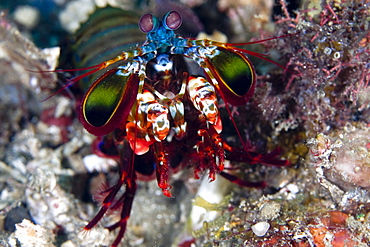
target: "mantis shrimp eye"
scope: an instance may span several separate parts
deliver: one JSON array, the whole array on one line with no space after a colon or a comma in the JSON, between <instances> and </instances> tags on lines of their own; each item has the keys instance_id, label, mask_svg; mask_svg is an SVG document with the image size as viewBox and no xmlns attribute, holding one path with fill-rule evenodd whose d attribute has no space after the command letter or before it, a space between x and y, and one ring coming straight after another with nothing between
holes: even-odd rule
<instances>
[{"instance_id":1,"label":"mantis shrimp eye","mask_svg":"<svg viewBox=\"0 0 370 247\"><path fill-rule=\"evenodd\" d=\"M142 16L139 21L139 27L142 32L147 33L148 33L154 30L158 27L159 23L158 19L150 13L149 13Z\"/></svg>"},{"instance_id":2,"label":"mantis shrimp eye","mask_svg":"<svg viewBox=\"0 0 370 247\"><path fill-rule=\"evenodd\" d=\"M179 12L173 10L173 11L168 12L164 17L163 22L164 25L167 29L174 30L178 29L181 25L182 23L182 19L180 13L177 13Z\"/></svg>"}]
</instances>

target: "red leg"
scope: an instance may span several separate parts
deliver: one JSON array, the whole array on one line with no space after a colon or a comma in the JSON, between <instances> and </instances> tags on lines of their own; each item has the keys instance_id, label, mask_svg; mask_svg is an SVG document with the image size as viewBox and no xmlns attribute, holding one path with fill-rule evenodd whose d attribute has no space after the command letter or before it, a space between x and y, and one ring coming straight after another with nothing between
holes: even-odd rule
<instances>
[{"instance_id":1,"label":"red leg","mask_svg":"<svg viewBox=\"0 0 370 247\"><path fill-rule=\"evenodd\" d=\"M221 138L215 129L211 126L210 128L206 129L199 129L198 134L202 139L196 144L197 154L197 165L194 170L195 176L197 178L199 178L198 173L205 170L209 169L209 177L211 181L215 181L215 175L220 172L224 169L224 162L225 156Z\"/></svg>"},{"instance_id":2,"label":"red leg","mask_svg":"<svg viewBox=\"0 0 370 247\"><path fill-rule=\"evenodd\" d=\"M123 205L121 213L121 220L111 226L107 227L108 230L113 230L117 228L119 228L119 232L111 246L111 247L115 247L118 246L122 239L124 235L126 228L128 219L129 219L133 201L137 186L136 183L136 178L132 178L132 180L126 180L126 190L125 192L120 199L116 202L117 206L122 205Z\"/></svg>"},{"instance_id":3,"label":"red leg","mask_svg":"<svg viewBox=\"0 0 370 247\"><path fill-rule=\"evenodd\" d=\"M119 183L114 186L110 188L103 192L102 191L103 194L109 192L109 193L105 198L103 201L101 208L94 218L84 227L84 230L91 230L101 219L109 209L115 197L120 189L122 185L122 184L119 184Z\"/></svg>"},{"instance_id":4,"label":"red leg","mask_svg":"<svg viewBox=\"0 0 370 247\"><path fill-rule=\"evenodd\" d=\"M153 144L154 148L155 151L154 151L156 159L156 173L158 185L162 190L163 194L168 197L172 197L172 195L170 191L171 186L169 184L170 170L167 158L166 157L166 153L161 142L156 142L158 143Z\"/></svg>"},{"instance_id":5,"label":"red leg","mask_svg":"<svg viewBox=\"0 0 370 247\"><path fill-rule=\"evenodd\" d=\"M224 148L228 151L227 159L232 161L243 162L251 164L255 164L258 163L270 166L275 166L279 167L286 166L290 164L288 160L281 159L278 157L280 153L280 149L276 149L266 155L260 154L256 152L252 152L244 151L243 149L239 149L231 147L225 143L223 143ZM248 181L241 179L234 175L224 172L220 172L220 175L232 182L241 186L248 187L255 187L262 188L266 187L267 183L265 181L253 182ZM240 170L240 168L230 168L230 170Z\"/></svg>"},{"instance_id":6,"label":"red leg","mask_svg":"<svg viewBox=\"0 0 370 247\"><path fill-rule=\"evenodd\" d=\"M244 180L241 179L236 176L230 174L225 172L220 172L220 175L230 181L241 186L246 187L251 187L262 188L266 187L266 182L264 181L256 182L252 182Z\"/></svg>"},{"instance_id":7,"label":"red leg","mask_svg":"<svg viewBox=\"0 0 370 247\"><path fill-rule=\"evenodd\" d=\"M136 181L136 176L134 168L134 159L135 155L131 149L127 140L123 140L123 145L120 146L121 156L121 161L120 178L117 183L117 184L102 192L103 194L108 193L108 194L103 201L101 208L97 214L84 228L85 230L89 230L93 228L109 210L116 210L122 206L121 213L121 218L118 222L106 228L111 231L119 227L119 232L112 245L112 247L116 247L121 241L124 235L130 214L135 193L137 188ZM125 192L120 198L116 198L117 194L123 185L125 185Z\"/></svg>"},{"instance_id":8,"label":"red leg","mask_svg":"<svg viewBox=\"0 0 370 247\"><path fill-rule=\"evenodd\" d=\"M230 151L227 155L227 159L234 161L246 162L247 163L253 164L260 163L265 165L274 166L280 167L289 165L290 164L288 160L281 159L280 160L279 155L282 151L278 148L274 150L267 154L261 154L256 152L248 151L231 147L227 144L224 141L223 146L225 150Z\"/></svg>"}]
</instances>

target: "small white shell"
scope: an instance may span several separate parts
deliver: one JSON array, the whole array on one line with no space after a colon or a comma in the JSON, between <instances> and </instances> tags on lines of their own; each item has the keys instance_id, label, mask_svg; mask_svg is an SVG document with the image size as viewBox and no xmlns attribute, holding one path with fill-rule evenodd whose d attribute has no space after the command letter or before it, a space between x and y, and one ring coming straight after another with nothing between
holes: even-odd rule
<instances>
[{"instance_id":1,"label":"small white shell","mask_svg":"<svg viewBox=\"0 0 370 247\"><path fill-rule=\"evenodd\" d=\"M259 236L260 237L264 236L270 227L270 224L267 222L259 222L257 223L251 227L251 228L255 235Z\"/></svg>"}]
</instances>

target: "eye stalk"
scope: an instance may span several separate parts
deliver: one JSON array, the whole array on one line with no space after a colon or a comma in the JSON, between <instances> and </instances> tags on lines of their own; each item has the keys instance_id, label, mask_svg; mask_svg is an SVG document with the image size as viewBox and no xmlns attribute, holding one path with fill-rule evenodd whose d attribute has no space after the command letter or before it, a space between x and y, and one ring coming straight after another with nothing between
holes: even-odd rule
<instances>
[{"instance_id":1,"label":"eye stalk","mask_svg":"<svg viewBox=\"0 0 370 247\"><path fill-rule=\"evenodd\" d=\"M139 21L139 27L142 32L147 33L151 32L157 29L160 23L160 22L157 17L150 13L149 13L142 16ZM176 11L173 10L169 12L163 17L162 25L168 30L174 30L178 29L181 25L182 23L182 19L180 13Z\"/></svg>"},{"instance_id":2,"label":"eye stalk","mask_svg":"<svg viewBox=\"0 0 370 247\"><path fill-rule=\"evenodd\" d=\"M176 30L177 29L181 26L182 22L181 14L176 11L172 10L165 15L163 19L163 25L164 25L166 29L172 30Z\"/></svg>"},{"instance_id":3,"label":"eye stalk","mask_svg":"<svg viewBox=\"0 0 370 247\"><path fill-rule=\"evenodd\" d=\"M154 30L158 27L159 23L159 22L158 18L153 15L154 14L149 13L142 16L139 21L139 27L142 32L147 33L148 33Z\"/></svg>"}]
</instances>

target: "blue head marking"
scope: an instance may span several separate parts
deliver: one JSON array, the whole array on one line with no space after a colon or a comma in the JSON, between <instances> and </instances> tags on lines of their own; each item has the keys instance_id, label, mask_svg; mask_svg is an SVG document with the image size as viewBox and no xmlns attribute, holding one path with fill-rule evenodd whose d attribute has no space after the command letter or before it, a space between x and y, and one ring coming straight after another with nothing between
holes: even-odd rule
<instances>
[{"instance_id":1,"label":"blue head marking","mask_svg":"<svg viewBox=\"0 0 370 247\"><path fill-rule=\"evenodd\" d=\"M147 42L153 42L157 44L157 46L170 45L172 40L175 36L174 30L168 29L164 26L162 21L160 21L160 23L156 29L148 33L147 34Z\"/></svg>"},{"instance_id":2,"label":"blue head marking","mask_svg":"<svg viewBox=\"0 0 370 247\"><path fill-rule=\"evenodd\" d=\"M152 14L146 14L142 16L139 22L139 27L141 31L147 33L147 38L146 43L154 43L156 47L163 47L172 45L172 41L176 36L174 30L181 26L181 15L176 11L170 11L164 16L162 20L160 20Z\"/></svg>"}]
</instances>

